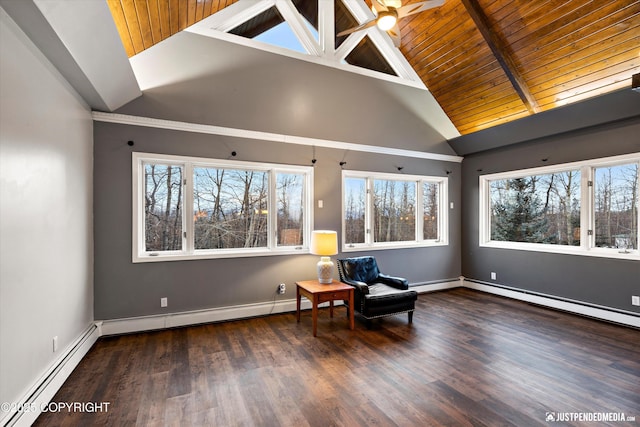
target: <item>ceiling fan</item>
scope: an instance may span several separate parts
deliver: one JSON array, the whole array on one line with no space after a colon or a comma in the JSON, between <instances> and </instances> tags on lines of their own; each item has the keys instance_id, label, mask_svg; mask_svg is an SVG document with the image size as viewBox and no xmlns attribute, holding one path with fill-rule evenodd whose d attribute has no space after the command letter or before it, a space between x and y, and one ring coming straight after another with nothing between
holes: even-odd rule
<instances>
[{"instance_id":1,"label":"ceiling fan","mask_svg":"<svg viewBox=\"0 0 640 427\"><path fill-rule=\"evenodd\" d=\"M336 35L339 37L346 35L375 26L382 30L387 32L391 37L396 47L400 47L401 39L400 30L398 24L398 20L410 15L422 12L432 8L441 6L445 0L429 0L402 6L401 0L371 0L372 8L375 18L360 25L341 32Z\"/></svg>"}]
</instances>

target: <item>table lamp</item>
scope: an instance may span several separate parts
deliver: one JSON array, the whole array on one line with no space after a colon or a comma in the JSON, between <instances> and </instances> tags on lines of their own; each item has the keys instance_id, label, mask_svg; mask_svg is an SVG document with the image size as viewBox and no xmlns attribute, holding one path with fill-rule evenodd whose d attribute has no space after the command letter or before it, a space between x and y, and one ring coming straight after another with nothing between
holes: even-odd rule
<instances>
[{"instance_id":1,"label":"table lamp","mask_svg":"<svg viewBox=\"0 0 640 427\"><path fill-rule=\"evenodd\" d=\"M318 281L322 284L328 284L332 283L333 278L333 263L331 260L330 255L338 254L337 231L321 230L316 230L312 232L310 250L312 254L321 256L321 260L317 263Z\"/></svg>"}]
</instances>

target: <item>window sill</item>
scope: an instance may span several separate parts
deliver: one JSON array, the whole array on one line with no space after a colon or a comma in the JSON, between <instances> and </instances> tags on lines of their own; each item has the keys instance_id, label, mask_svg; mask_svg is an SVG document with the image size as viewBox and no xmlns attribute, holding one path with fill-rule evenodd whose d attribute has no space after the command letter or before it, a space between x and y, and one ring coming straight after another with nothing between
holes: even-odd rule
<instances>
[{"instance_id":1,"label":"window sill","mask_svg":"<svg viewBox=\"0 0 640 427\"><path fill-rule=\"evenodd\" d=\"M244 258L249 257L277 256L286 255L294 255L309 254L309 248L292 249L269 250L262 249L249 251L236 251L232 250L214 253L210 252L197 252L189 254L179 253L151 255L149 254L142 254L134 255L132 259L132 263L150 263L157 262L180 261L215 259Z\"/></svg>"},{"instance_id":2,"label":"window sill","mask_svg":"<svg viewBox=\"0 0 640 427\"><path fill-rule=\"evenodd\" d=\"M400 242L398 243L390 243L370 245L364 244L359 244L351 246L342 246L341 252L357 252L377 250L402 249L435 247L448 246L448 242L428 242L424 243L412 242Z\"/></svg>"},{"instance_id":3,"label":"window sill","mask_svg":"<svg viewBox=\"0 0 640 427\"><path fill-rule=\"evenodd\" d=\"M600 248L586 249L582 247L560 246L542 244L528 243L503 242L490 241L490 242L480 243L480 247L536 252L555 253L582 256L599 257L606 258L630 260L640 260L640 253L637 249L627 252L621 252L617 249L608 249Z\"/></svg>"}]
</instances>

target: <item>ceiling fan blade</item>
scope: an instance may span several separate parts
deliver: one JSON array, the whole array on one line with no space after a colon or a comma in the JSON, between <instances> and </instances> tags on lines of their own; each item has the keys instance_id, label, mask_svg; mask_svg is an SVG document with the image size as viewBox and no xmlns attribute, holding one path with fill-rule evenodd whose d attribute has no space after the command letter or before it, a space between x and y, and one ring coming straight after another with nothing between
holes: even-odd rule
<instances>
[{"instance_id":1,"label":"ceiling fan blade","mask_svg":"<svg viewBox=\"0 0 640 427\"><path fill-rule=\"evenodd\" d=\"M444 4L444 0L429 0L426 1L415 3L404 6L397 9L398 19L421 12L425 11L429 9L441 6Z\"/></svg>"},{"instance_id":2,"label":"ceiling fan blade","mask_svg":"<svg viewBox=\"0 0 640 427\"><path fill-rule=\"evenodd\" d=\"M376 25L376 19L369 21L362 24L356 27L351 28L343 31L337 34L336 37L340 37L365 29L372 27Z\"/></svg>"},{"instance_id":3,"label":"ceiling fan blade","mask_svg":"<svg viewBox=\"0 0 640 427\"><path fill-rule=\"evenodd\" d=\"M399 26L396 22L396 24L394 27L387 31L387 34L391 37L395 47L399 48L401 44L401 35Z\"/></svg>"},{"instance_id":4,"label":"ceiling fan blade","mask_svg":"<svg viewBox=\"0 0 640 427\"><path fill-rule=\"evenodd\" d=\"M375 12L386 11L387 9L386 4L381 0L371 0L372 6L375 11Z\"/></svg>"}]
</instances>

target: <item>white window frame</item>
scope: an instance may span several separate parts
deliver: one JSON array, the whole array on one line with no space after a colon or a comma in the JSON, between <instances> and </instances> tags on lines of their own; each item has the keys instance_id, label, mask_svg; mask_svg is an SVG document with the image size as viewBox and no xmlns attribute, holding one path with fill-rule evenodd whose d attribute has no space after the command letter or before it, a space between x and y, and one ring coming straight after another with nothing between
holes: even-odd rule
<instances>
[{"instance_id":1,"label":"white window frame","mask_svg":"<svg viewBox=\"0 0 640 427\"><path fill-rule=\"evenodd\" d=\"M132 263L206 259L280 255L309 253L309 245L313 223L313 167L307 166L261 163L241 161L134 152L132 156ZM194 167L204 167L238 169L269 172L268 211L268 229L267 246L259 248L194 249L194 230L193 215L193 175ZM151 162L183 166L182 226L183 234L182 251L145 251L144 200L144 163ZM280 173L297 173L305 176L304 188L303 213L304 217L303 246L277 246L277 214L275 208L277 206L276 175Z\"/></svg>"},{"instance_id":2,"label":"white window frame","mask_svg":"<svg viewBox=\"0 0 640 427\"><path fill-rule=\"evenodd\" d=\"M479 176L479 246L484 247L556 253L624 259L640 260L640 250L622 250L615 248L601 248L595 246L595 233L590 231L595 230L595 200L593 183L596 168L636 163L640 166L640 152L630 154L592 160L575 162L542 167L484 175ZM490 181L499 180L521 178L534 175L540 175L563 172L580 169L581 182L580 235L580 246L573 246L536 243L510 242L491 240L491 226ZM640 243L640 226L637 238ZM637 218L640 224L640 208Z\"/></svg>"},{"instance_id":3,"label":"white window frame","mask_svg":"<svg viewBox=\"0 0 640 427\"><path fill-rule=\"evenodd\" d=\"M439 246L445 246L449 244L448 194L448 177L413 175L360 171L342 170L342 199L341 203L342 209L341 215L342 221L342 252L353 252L365 250L377 250ZM416 239L411 241L387 242L374 242L373 191L373 180L381 180L410 181L416 183L416 205L415 210L416 214L415 235ZM365 219L365 243L346 243L345 198L345 178L365 179L366 192ZM423 226L423 221L418 219L418 212L422 216L424 211L422 185L426 183L438 183L438 239L424 239Z\"/></svg>"}]
</instances>

